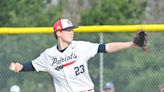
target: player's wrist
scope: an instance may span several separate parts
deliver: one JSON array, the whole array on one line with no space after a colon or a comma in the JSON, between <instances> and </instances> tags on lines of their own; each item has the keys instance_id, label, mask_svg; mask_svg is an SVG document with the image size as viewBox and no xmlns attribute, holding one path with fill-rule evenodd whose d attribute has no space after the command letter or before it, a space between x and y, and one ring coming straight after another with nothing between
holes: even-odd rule
<instances>
[{"instance_id":1,"label":"player's wrist","mask_svg":"<svg viewBox=\"0 0 164 92\"><path fill-rule=\"evenodd\" d=\"M132 47L138 47L138 45L137 45L132 41L130 42L128 43L130 43L130 47L134 48Z\"/></svg>"},{"instance_id":2,"label":"player's wrist","mask_svg":"<svg viewBox=\"0 0 164 92\"><path fill-rule=\"evenodd\" d=\"M23 66L24 65L20 64L18 69L17 72L17 73L22 71L23 67Z\"/></svg>"}]
</instances>

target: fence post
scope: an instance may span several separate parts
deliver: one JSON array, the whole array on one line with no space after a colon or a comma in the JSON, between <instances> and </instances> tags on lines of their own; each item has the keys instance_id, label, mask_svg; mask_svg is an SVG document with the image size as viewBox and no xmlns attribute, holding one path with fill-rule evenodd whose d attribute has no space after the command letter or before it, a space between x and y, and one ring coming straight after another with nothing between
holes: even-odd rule
<instances>
[{"instance_id":1,"label":"fence post","mask_svg":"<svg viewBox=\"0 0 164 92\"><path fill-rule=\"evenodd\" d=\"M99 79L100 83L100 92L104 91L103 90L103 53L100 53L100 65L99 63L100 71L100 81ZM100 43L103 43L103 35L102 31L99 35L100 39Z\"/></svg>"}]
</instances>

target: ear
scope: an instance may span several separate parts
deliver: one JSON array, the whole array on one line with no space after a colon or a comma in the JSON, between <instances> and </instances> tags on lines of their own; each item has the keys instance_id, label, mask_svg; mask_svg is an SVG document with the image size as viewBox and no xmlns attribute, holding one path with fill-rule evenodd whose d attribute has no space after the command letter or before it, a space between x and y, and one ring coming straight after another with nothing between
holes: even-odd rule
<instances>
[{"instance_id":1,"label":"ear","mask_svg":"<svg viewBox=\"0 0 164 92\"><path fill-rule=\"evenodd\" d=\"M56 33L57 37L60 37L61 35L61 31L57 31Z\"/></svg>"}]
</instances>

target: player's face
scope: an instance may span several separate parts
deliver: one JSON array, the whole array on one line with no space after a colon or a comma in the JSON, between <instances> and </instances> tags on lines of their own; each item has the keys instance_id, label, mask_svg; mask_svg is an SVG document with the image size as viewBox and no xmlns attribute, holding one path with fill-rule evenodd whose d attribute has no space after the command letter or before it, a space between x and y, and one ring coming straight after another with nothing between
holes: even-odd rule
<instances>
[{"instance_id":1,"label":"player's face","mask_svg":"<svg viewBox=\"0 0 164 92\"><path fill-rule=\"evenodd\" d=\"M62 40L63 41L69 44L70 43L72 42L74 35L73 29L71 28L64 30L61 31L61 36L60 36Z\"/></svg>"}]
</instances>

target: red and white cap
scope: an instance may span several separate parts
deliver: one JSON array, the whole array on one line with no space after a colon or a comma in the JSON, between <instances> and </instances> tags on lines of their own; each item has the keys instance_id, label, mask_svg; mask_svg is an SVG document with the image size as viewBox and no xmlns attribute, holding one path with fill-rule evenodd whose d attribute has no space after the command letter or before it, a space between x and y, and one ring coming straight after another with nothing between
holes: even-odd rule
<instances>
[{"instance_id":1,"label":"red and white cap","mask_svg":"<svg viewBox=\"0 0 164 92\"><path fill-rule=\"evenodd\" d=\"M53 27L54 29L54 31L64 30L70 28L77 28L77 26L76 26L68 19L61 19L59 20L55 23Z\"/></svg>"}]
</instances>

